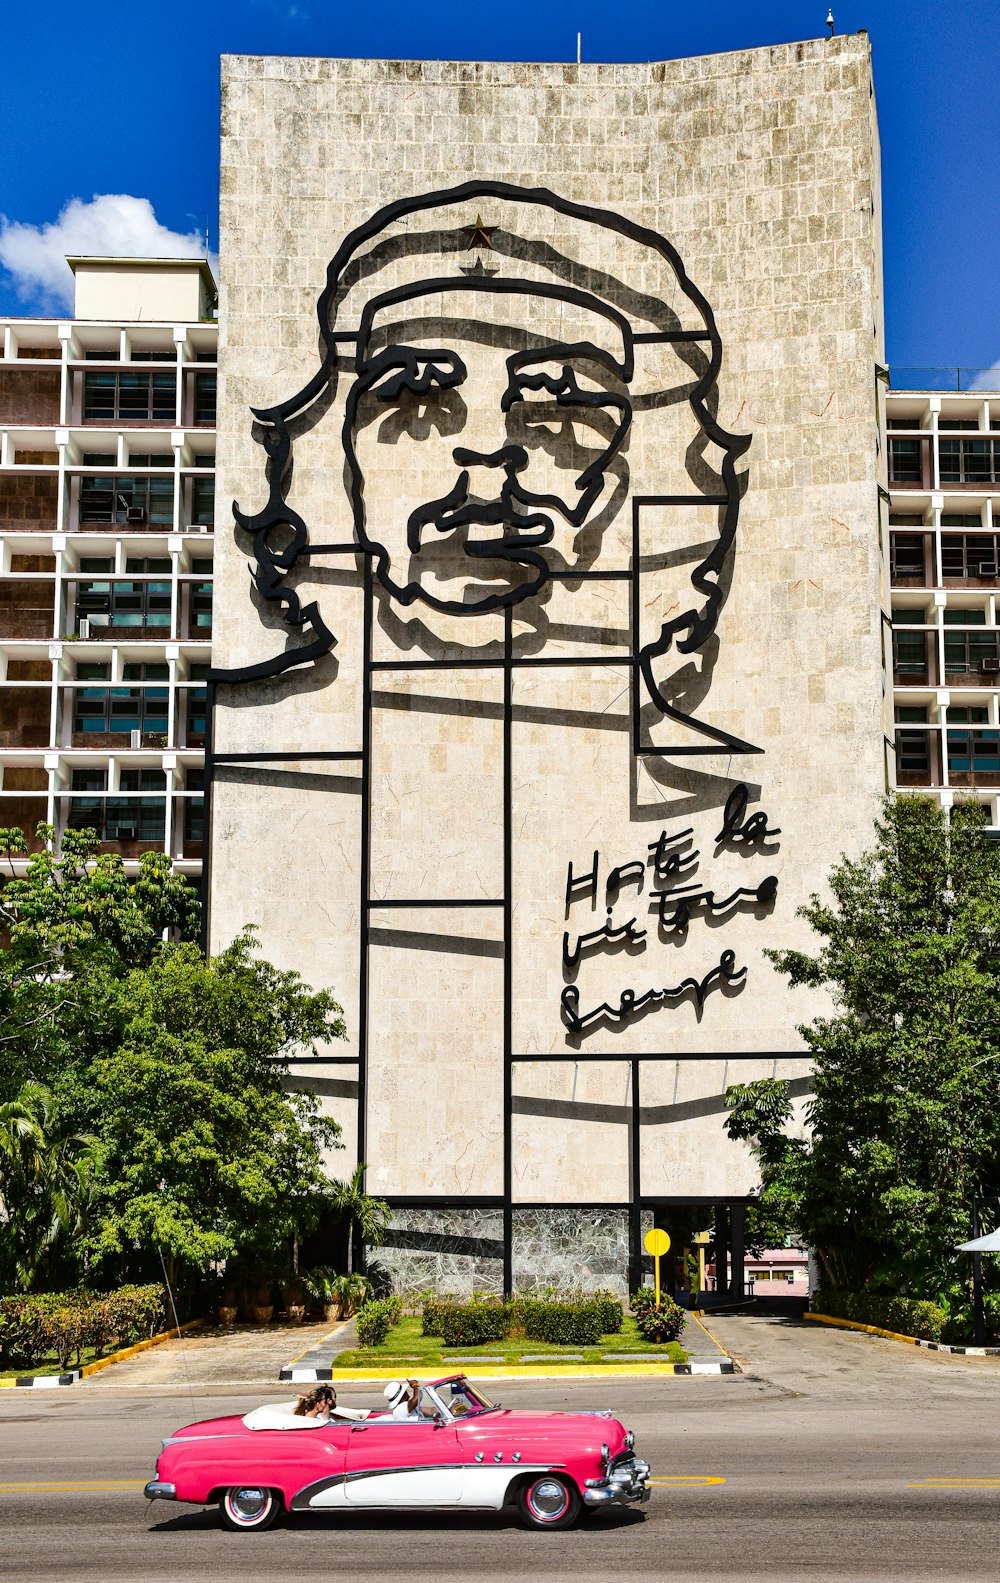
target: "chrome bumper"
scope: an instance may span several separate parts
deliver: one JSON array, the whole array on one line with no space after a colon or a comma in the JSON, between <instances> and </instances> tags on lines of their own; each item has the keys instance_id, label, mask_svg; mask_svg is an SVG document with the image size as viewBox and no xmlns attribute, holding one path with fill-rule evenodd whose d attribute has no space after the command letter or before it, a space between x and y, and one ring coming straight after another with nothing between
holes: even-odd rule
<instances>
[{"instance_id":1,"label":"chrome bumper","mask_svg":"<svg viewBox=\"0 0 1000 1583\"><path fill-rule=\"evenodd\" d=\"M590 1508L613 1504L643 1503L649 1500L651 1493L649 1482L650 1466L637 1458L614 1469L606 1476L599 1479L587 1480L583 1492L583 1500Z\"/></svg>"},{"instance_id":2,"label":"chrome bumper","mask_svg":"<svg viewBox=\"0 0 1000 1583\"><path fill-rule=\"evenodd\" d=\"M156 1480L152 1480L145 1485L144 1492L145 1497L149 1500L161 1499L170 1500L176 1500L176 1488L174 1484Z\"/></svg>"}]
</instances>

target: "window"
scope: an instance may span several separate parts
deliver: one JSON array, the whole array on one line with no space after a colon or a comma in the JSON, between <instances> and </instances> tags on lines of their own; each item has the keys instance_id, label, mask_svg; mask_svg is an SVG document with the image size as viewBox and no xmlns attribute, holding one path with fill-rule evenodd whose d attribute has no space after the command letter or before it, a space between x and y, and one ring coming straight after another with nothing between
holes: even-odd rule
<instances>
[{"instance_id":1,"label":"window","mask_svg":"<svg viewBox=\"0 0 1000 1583\"><path fill-rule=\"evenodd\" d=\"M995 578L997 574L998 545L996 535L974 534L942 534L942 569L944 577L964 578L984 576ZM973 519L978 527L978 519Z\"/></svg>"},{"instance_id":2,"label":"window","mask_svg":"<svg viewBox=\"0 0 1000 1583\"><path fill-rule=\"evenodd\" d=\"M951 419L939 418L938 426L939 432L948 431L979 431L979 419Z\"/></svg>"},{"instance_id":3,"label":"window","mask_svg":"<svg viewBox=\"0 0 1000 1583\"><path fill-rule=\"evenodd\" d=\"M135 467L152 468L173 468L174 462L172 453L137 453L129 451L129 463Z\"/></svg>"},{"instance_id":4,"label":"window","mask_svg":"<svg viewBox=\"0 0 1000 1583\"><path fill-rule=\"evenodd\" d=\"M110 675L110 663L78 662L76 666L76 678L82 680L95 680L108 679Z\"/></svg>"},{"instance_id":5,"label":"window","mask_svg":"<svg viewBox=\"0 0 1000 1583\"><path fill-rule=\"evenodd\" d=\"M918 608L910 608L893 606L891 612L892 622L897 625L928 625L927 614L925 610Z\"/></svg>"},{"instance_id":6,"label":"window","mask_svg":"<svg viewBox=\"0 0 1000 1583\"><path fill-rule=\"evenodd\" d=\"M166 775L163 770L155 768L133 768L123 767L120 772L120 787L121 791L142 792L164 791L166 787Z\"/></svg>"},{"instance_id":7,"label":"window","mask_svg":"<svg viewBox=\"0 0 1000 1583\"><path fill-rule=\"evenodd\" d=\"M212 628L212 583L208 581L191 585L191 630L199 635L208 635Z\"/></svg>"},{"instance_id":8,"label":"window","mask_svg":"<svg viewBox=\"0 0 1000 1583\"><path fill-rule=\"evenodd\" d=\"M940 477L942 483L988 483L1000 481L1000 442L989 439L968 440L964 439L943 439L939 441Z\"/></svg>"},{"instance_id":9,"label":"window","mask_svg":"<svg viewBox=\"0 0 1000 1583\"><path fill-rule=\"evenodd\" d=\"M169 676L169 666L167 662L127 662L124 667L124 681L150 681L167 680Z\"/></svg>"},{"instance_id":10,"label":"window","mask_svg":"<svg viewBox=\"0 0 1000 1583\"><path fill-rule=\"evenodd\" d=\"M920 421L919 417L888 417L886 421L887 430L914 430L920 428Z\"/></svg>"},{"instance_id":11,"label":"window","mask_svg":"<svg viewBox=\"0 0 1000 1583\"><path fill-rule=\"evenodd\" d=\"M894 712L894 718L897 723L905 722L914 723L927 723L929 718L927 706L907 706L896 705Z\"/></svg>"},{"instance_id":12,"label":"window","mask_svg":"<svg viewBox=\"0 0 1000 1583\"><path fill-rule=\"evenodd\" d=\"M985 611L981 609L970 608L970 609L951 607L945 609L943 613L945 626L978 626L985 625Z\"/></svg>"},{"instance_id":13,"label":"window","mask_svg":"<svg viewBox=\"0 0 1000 1583\"><path fill-rule=\"evenodd\" d=\"M93 574L112 573L114 569L114 562L113 558L93 557L80 557L79 572Z\"/></svg>"},{"instance_id":14,"label":"window","mask_svg":"<svg viewBox=\"0 0 1000 1583\"><path fill-rule=\"evenodd\" d=\"M924 527L923 517L919 515L905 514L894 512L889 513L889 525L916 528Z\"/></svg>"},{"instance_id":15,"label":"window","mask_svg":"<svg viewBox=\"0 0 1000 1583\"><path fill-rule=\"evenodd\" d=\"M166 688L150 688L88 687L75 690L73 728L74 734L113 733L124 734L139 730L161 734L166 734L168 705Z\"/></svg>"},{"instance_id":16,"label":"window","mask_svg":"<svg viewBox=\"0 0 1000 1583\"><path fill-rule=\"evenodd\" d=\"M956 706L948 708L948 724L988 724L988 706Z\"/></svg>"},{"instance_id":17,"label":"window","mask_svg":"<svg viewBox=\"0 0 1000 1583\"><path fill-rule=\"evenodd\" d=\"M94 476L80 478L80 523L110 523L127 525L132 512L132 519L170 527L173 521L173 478L157 477L148 478Z\"/></svg>"},{"instance_id":18,"label":"window","mask_svg":"<svg viewBox=\"0 0 1000 1583\"><path fill-rule=\"evenodd\" d=\"M901 675L910 675L926 678L928 669L927 660L926 633L906 630L893 632L893 656L894 670Z\"/></svg>"},{"instance_id":19,"label":"window","mask_svg":"<svg viewBox=\"0 0 1000 1583\"><path fill-rule=\"evenodd\" d=\"M213 572L213 562L211 558L192 558L191 565L191 569L194 574L201 576L211 576Z\"/></svg>"},{"instance_id":20,"label":"window","mask_svg":"<svg viewBox=\"0 0 1000 1583\"><path fill-rule=\"evenodd\" d=\"M176 377L174 373L122 371L88 372L84 377L83 416L88 421L153 421L174 422L176 415Z\"/></svg>"},{"instance_id":21,"label":"window","mask_svg":"<svg viewBox=\"0 0 1000 1583\"><path fill-rule=\"evenodd\" d=\"M163 558L151 558L127 557L125 570L129 573L140 575L155 575L172 572L172 565L170 556Z\"/></svg>"},{"instance_id":22,"label":"window","mask_svg":"<svg viewBox=\"0 0 1000 1583\"><path fill-rule=\"evenodd\" d=\"M889 475L891 483L912 483L919 484L922 480L921 442L915 439L910 440L894 438L889 440Z\"/></svg>"},{"instance_id":23,"label":"window","mask_svg":"<svg viewBox=\"0 0 1000 1583\"><path fill-rule=\"evenodd\" d=\"M908 578L922 581L924 577L924 553L922 536L892 532L890 542L890 570L892 579Z\"/></svg>"},{"instance_id":24,"label":"window","mask_svg":"<svg viewBox=\"0 0 1000 1583\"><path fill-rule=\"evenodd\" d=\"M191 663L188 668L188 675L191 680L206 680L211 667L208 663Z\"/></svg>"},{"instance_id":25,"label":"window","mask_svg":"<svg viewBox=\"0 0 1000 1583\"><path fill-rule=\"evenodd\" d=\"M214 524L215 483L214 476L204 478L195 478L192 482L192 495L191 522L196 525L210 525Z\"/></svg>"},{"instance_id":26,"label":"window","mask_svg":"<svg viewBox=\"0 0 1000 1583\"><path fill-rule=\"evenodd\" d=\"M996 779L1000 776L1000 733L993 731L949 729L947 733L949 775L980 774Z\"/></svg>"},{"instance_id":27,"label":"window","mask_svg":"<svg viewBox=\"0 0 1000 1583\"><path fill-rule=\"evenodd\" d=\"M76 610L77 618L87 617L93 625L108 627L169 627L171 615L171 583L167 582L93 581L78 584Z\"/></svg>"},{"instance_id":28,"label":"window","mask_svg":"<svg viewBox=\"0 0 1000 1583\"><path fill-rule=\"evenodd\" d=\"M899 730L896 735L896 756L897 772L900 776L915 777L924 782L930 781L931 770L930 747L930 736L929 731L910 730Z\"/></svg>"},{"instance_id":29,"label":"window","mask_svg":"<svg viewBox=\"0 0 1000 1583\"><path fill-rule=\"evenodd\" d=\"M71 788L74 792L81 791L106 791L106 771L102 768L86 768L72 770Z\"/></svg>"},{"instance_id":30,"label":"window","mask_svg":"<svg viewBox=\"0 0 1000 1583\"><path fill-rule=\"evenodd\" d=\"M102 796L74 796L69 801L66 822L69 828L78 830L88 828L102 831L104 822L104 800ZM104 793L106 789L106 771L102 768L73 769L71 779L71 790L75 793Z\"/></svg>"},{"instance_id":31,"label":"window","mask_svg":"<svg viewBox=\"0 0 1000 1583\"><path fill-rule=\"evenodd\" d=\"M195 453L193 461L193 466L197 468L215 468L216 460L215 452L207 453Z\"/></svg>"},{"instance_id":32,"label":"window","mask_svg":"<svg viewBox=\"0 0 1000 1583\"><path fill-rule=\"evenodd\" d=\"M196 424L214 424L216 420L217 392L217 374L204 372L194 376L194 420Z\"/></svg>"},{"instance_id":33,"label":"window","mask_svg":"<svg viewBox=\"0 0 1000 1583\"><path fill-rule=\"evenodd\" d=\"M106 453L84 453L82 459L82 466L89 467L114 468L117 464L117 452Z\"/></svg>"},{"instance_id":34,"label":"window","mask_svg":"<svg viewBox=\"0 0 1000 1583\"><path fill-rule=\"evenodd\" d=\"M193 739L199 736L204 737L207 725L207 689L203 688L188 689L187 718L187 735L189 746Z\"/></svg>"},{"instance_id":35,"label":"window","mask_svg":"<svg viewBox=\"0 0 1000 1583\"><path fill-rule=\"evenodd\" d=\"M987 632L953 632L946 634L944 642L945 672L953 674L997 673L1000 669L998 647L998 635L995 631Z\"/></svg>"}]
</instances>

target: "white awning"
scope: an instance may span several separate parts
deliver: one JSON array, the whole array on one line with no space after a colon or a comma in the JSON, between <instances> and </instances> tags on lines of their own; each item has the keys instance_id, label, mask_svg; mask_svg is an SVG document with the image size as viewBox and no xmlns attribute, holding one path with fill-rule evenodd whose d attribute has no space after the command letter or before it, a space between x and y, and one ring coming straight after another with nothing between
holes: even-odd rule
<instances>
[{"instance_id":1,"label":"white awning","mask_svg":"<svg viewBox=\"0 0 1000 1583\"><path fill-rule=\"evenodd\" d=\"M976 1252L988 1252L993 1251L1000 1252L1000 1230L999 1230L962 1244L958 1245L960 1251Z\"/></svg>"}]
</instances>

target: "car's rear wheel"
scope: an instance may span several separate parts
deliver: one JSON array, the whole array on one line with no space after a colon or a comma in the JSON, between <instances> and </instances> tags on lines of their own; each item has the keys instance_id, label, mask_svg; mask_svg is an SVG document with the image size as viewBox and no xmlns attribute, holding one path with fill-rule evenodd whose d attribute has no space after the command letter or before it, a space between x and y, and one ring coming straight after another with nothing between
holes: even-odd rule
<instances>
[{"instance_id":1,"label":"car's rear wheel","mask_svg":"<svg viewBox=\"0 0 1000 1583\"><path fill-rule=\"evenodd\" d=\"M547 1473L538 1476L523 1485L518 1492L517 1500L520 1517L526 1525L534 1528L555 1530L568 1528L576 1522L580 1514L581 1502L576 1486L561 1474Z\"/></svg>"},{"instance_id":2,"label":"car's rear wheel","mask_svg":"<svg viewBox=\"0 0 1000 1583\"><path fill-rule=\"evenodd\" d=\"M264 1530L273 1525L281 1510L281 1498L277 1491L259 1485L247 1484L227 1488L222 1492L219 1502L220 1510L224 1524L233 1531Z\"/></svg>"}]
</instances>

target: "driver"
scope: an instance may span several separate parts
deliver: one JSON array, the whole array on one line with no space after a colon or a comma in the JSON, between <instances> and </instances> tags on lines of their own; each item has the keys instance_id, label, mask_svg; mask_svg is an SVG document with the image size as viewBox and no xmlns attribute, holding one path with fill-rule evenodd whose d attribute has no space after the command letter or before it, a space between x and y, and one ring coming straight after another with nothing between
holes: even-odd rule
<instances>
[{"instance_id":1,"label":"driver","mask_svg":"<svg viewBox=\"0 0 1000 1583\"><path fill-rule=\"evenodd\" d=\"M394 1420L405 1421L421 1421L423 1416L419 1410L419 1383L415 1380L409 1379L405 1381L393 1380L387 1384L383 1393L390 1410L389 1414Z\"/></svg>"}]
</instances>

